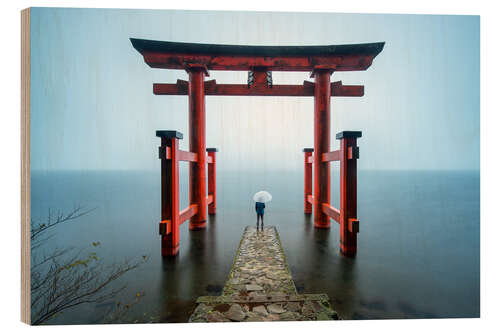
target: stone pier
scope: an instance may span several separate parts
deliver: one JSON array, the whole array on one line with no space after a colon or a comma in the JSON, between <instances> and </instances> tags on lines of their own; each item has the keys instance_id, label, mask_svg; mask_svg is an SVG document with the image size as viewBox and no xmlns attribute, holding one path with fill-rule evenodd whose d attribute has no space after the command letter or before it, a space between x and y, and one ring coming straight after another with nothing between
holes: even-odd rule
<instances>
[{"instance_id":1,"label":"stone pier","mask_svg":"<svg viewBox=\"0 0 500 333\"><path fill-rule=\"evenodd\" d=\"M293 321L316 320L339 320L337 313L331 308L328 296L324 294L298 294L290 272L277 230L274 226L265 227L263 231L257 231L256 227L247 226L244 232L234 260L233 266L225 285L221 296L202 296L197 299L197 306L190 318L189 322L225 322L234 321L238 322L259 321Z\"/></svg>"}]
</instances>

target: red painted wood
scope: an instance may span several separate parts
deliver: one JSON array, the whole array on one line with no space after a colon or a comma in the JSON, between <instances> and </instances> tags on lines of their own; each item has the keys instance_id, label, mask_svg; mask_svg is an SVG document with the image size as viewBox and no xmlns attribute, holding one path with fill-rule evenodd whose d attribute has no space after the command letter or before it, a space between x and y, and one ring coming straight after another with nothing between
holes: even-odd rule
<instances>
[{"instance_id":1,"label":"red painted wood","mask_svg":"<svg viewBox=\"0 0 500 333\"><path fill-rule=\"evenodd\" d=\"M327 153L323 153L322 158L322 162L339 161L340 159L340 151L338 150L334 151L328 152Z\"/></svg>"},{"instance_id":2,"label":"red painted wood","mask_svg":"<svg viewBox=\"0 0 500 333\"><path fill-rule=\"evenodd\" d=\"M268 70L265 68L261 68L257 69L254 69L253 71L254 81L253 85L256 86L264 86L264 88L267 84L266 71Z\"/></svg>"},{"instance_id":3,"label":"red painted wood","mask_svg":"<svg viewBox=\"0 0 500 333\"><path fill-rule=\"evenodd\" d=\"M305 152L304 153L305 158L304 169L304 213L309 214L313 213L312 212L312 206L310 202L308 200L308 196L312 195L312 166L310 162L309 162L312 157L313 159L313 152L307 152L309 151Z\"/></svg>"},{"instance_id":4,"label":"red painted wood","mask_svg":"<svg viewBox=\"0 0 500 333\"><path fill-rule=\"evenodd\" d=\"M211 90L215 89L215 88L217 84L215 79L211 80L209 80L205 81L205 93L206 95L207 91L211 91ZM177 80L178 85L180 83L178 82L183 80L181 80ZM187 84L187 81L183 81L186 82Z\"/></svg>"},{"instance_id":5,"label":"red painted wood","mask_svg":"<svg viewBox=\"0 0 500 333\"><path fill-rule=\"evenodd\" d=\"M310 164L314 163L314 158L315 157L311 156L307 159L307 163L312 163Z\"/></svg>"},{"instance_id":6,"label":"red painted wood","mask_svg":"<svg viewBox=\"0 0 500 333\"><path fill-rule=\"evenodd\" d=\"M210 76L209 73L207 66L205 64L198 62L189 62L185 64L184 68L188 73L194 71L202 71L206 77Z\"/></svg>"},{"instance_id":7,"label":"red painted wood","mask_svg":"<svg viewBox=\"0 0 500 333\"><path fill-rule=\"evenodd\" d=\"M198 160L198 156L196 153L180 150L178 152L178 157L179 161L197 162ZM171 159L171 152L170 147L166 147L165 151L165 155L166 159ZM207 163L211 163L211 160L208 160Z\"/></svg>"},{"instance_id":8,"label":"red painted wood","mask_svg":"<svg viewBox=\"0 0 500 333\"><path fill-rule=\"evenodd\" d=\"M350 159L358 159L359 157L359 148L357 147L348 147L348 153L347 158Z\"/></svg>"},{"instance_id":9,"label":"red painted wood","mask_svg":"<svg viewBox=\"0 0 500 333\"><path fill-rule=\"evenodd\" d=\"M165 158L167 159L171 159L171 148L169 147L165 147Z\"/></svg>"},{"instance_id":10,"label":"red painted wood","mask_svg":"<svg viewBox=\"0 0 500 333\"><path fill-rule=\"evenodd\" d=\"M364 96L364 86L360 85L344 85L343 86L342 81L338 81L331 83L331 92L332 96L343 97L360 97Z\"/></svg>"},{"instance_id":11,"label":"red painted wood","mask_svg":"<svg viewBox=\"0 0 500 333\"><path fill-rule=\"evenodd\" d=\"M340 210L339 210L332 206L328 204L323 203L322 206L322 211L337 222L340 223Z\"/></svg>"},{"instance_id":12,"label":"red painted wood","mask_svg":"<svg viewBox=\"0 0 500 333\"><path fill-rule=\"evenodd\" d=\"M209 154L206 158L208 164L209 164L213 163L213 159ZM210 167L211 166L207 167L210 168Z\"/></svg>"},{"instance_id":13,"label":"red painted wood","mask_svg":"<svg viewBox=\"0 0 500 333\"><path fill-rule=\"evenodd\" d=\"M313 89L307 88L301 85L274 85L271 87L264 85L255 85L248 87L248 85L236 84L217 84L213 89L207 89L207 95L228 96L287 96L291 97L296 96L313 96Z\"/></svg>"},{"instance_id":14,"label":"red painted wood","mask_svg":"<svg viewBox=\"0 0 500 333\"><path fill-rule=\"evenodd\" d=\"M194 204L192 205L191 205L186 208L179 213L179 218L180 224L181 224L195 215L198 211L198 205Z\"/></svg>"},{"instance_id":15,"label":"red painted wood","mask_svg":"<svg viewBox=\"0 0 500 333\"><path fill-rule=\"evenodd\" d=\"M213 195L209 195L211 194L207 195L207 204L210 205L213 201Z\"/></svg>"},{"instance_id":16,"label":"red painted wood","mask_svg":"<svg viewBox=\"0 0 500 333\"><path fill-rule=\"evenodd\" d=\"M179 160L182 161L194 162L198 162L198 154L196 153L179 150Z\"/></svg>"},{"instance_id":17,"label":"red painted wood","mask_svg":"<svg viewBox=\"0 0 500 333\"><path fill-rule=\"evenodd\" d=\"M189 101L189 142L190 152L197 154L199 160L195 163L190 163L189 170L190 189L189 194L189 201L190 205L198 205L198 213L191 218L189 226L190 230L201 229L206 227L207 214L206 191L206 178L207 174L206 165L206 146L205 139L206 135L205 102L204 86L205 68L201 67L192 67L188 70L189 76L189 83L188 87Z\"/></svg>"},{"instance_id":18,"label":"red painted wood","mask_svg":"<svg viewBox=\"0 0 500 333\"><path fill-rule=\"evenodd\" d=\"M313 205L314 219L314 226L318 228L330 228L329 216L324 213L321 206L323 203L330 204L330 164L322 162L322 155L330 151L330 101L331 91L330 76L332 71L328 69L318 69L313 72L315 79L314 112L314 185L314 197L315 201Z\"/></svg>"},{"instance_id":19,"label":"red painted wood","mask_svg":"<svg viewBox=\"0 0 500 333\"><path fill-rule=\"evenodd\" d=\"M359 223L357 220L357 159L348 159L348 149L356 147L356 138L342 138L340 144L341 157L340 164L340 249L342 253L347 256L355 256L357 251L357 233L359 230Z\"/></svg>"},{"instance_id":20,"label":"red painted wood","mask_svg":"<svg viewBox=\"0 0 500 333\"><path fill-rule=\"evenodd\" d=\"M270 88L264 83L259 85L255 84L249 87L244 84L217 84L215 80L205 81L205 95L230 96L284 96L295 97L314 96L314 83L305 80L303 85L274 85ZM186 81L178 80L176 84L169 84L153 83L153 93L156 95L188 95L188 85ZM339 97L359 97L364 95L364 86L351 85L349 86L344 86L341 81L331 83L331 95Z\"/></svg>"},{"instance_id":21,"label":"red painted wood","mask_svg":"<svg viewBox=\"0 0 500 333\"><path fill-rule=\"evenodd\" d=\"M152 68L178 69L182 70L186 69L186 64L196 64L205 65L208 70L249 71L256 67L264 67L271 71L297 71L310 72L318 63L328 67L336 66L336 71L351 71L366 70L372 63L374 55L365 55L355 54L347 55L313 56L309 55L299 56L255 56L233 55L229 56L221 55L211 55L179 53L160 52L142 51L144 61Z\"/></svg>"},{"instance_id":22,"label":"red painted wood","mask_svg":"<svg viewBox=\"0 0 500 333\"><path fill-rule=\"evenodd\" d=\"M171 231L171 221L169 220L164 220L160 222L159 227L159 234L162 235L166 235L170 233Z\"/></svg>"},{"instance_id":23,"label":"red painted wood","mask_svg":"<svg viewBox=\"0 0 500 333\"><path fill-rule=\"evenodd\" d=\"M167 154L160 156L161 160L161 216L160 231L166 231L161 236L161 246L162 256L173 256L177 255L179 248L179 227L180 223L179 216L179 179L178 138L162 138L162 148L166 151L170 151L170 159L167 159ZM170 221L166 227L161 225L163 221Z\"/></svg>"},{"instance_id":24,"label":"red painted wood","mask_svg":"<svg viewBox=\"0 0 500 333\"><path fill-rule=\"evenodd\" d=\"M212 152L208 152L208 156L211 161L212 162L208 164L208 195L212 197L212 201L211 202L207 202L208 204L208 214L212 215L216 214L216 152Z\"/></svg>"},{"instance_id":25,"label":"red painted wood","mask_svg":"<svg viewBox=\"0 0 500 333\"><path fill-rule=\"evenodd\" d=\"M312 195L308 195L307 197L307 201L312 205L314 204L314 197Z\"/></svg>"},{"instance_id":26,"label":"red painted wood","mask_svg":"<svg viewBox=\"0 0 500 333\"><path fill-rule=\"evenodd\" d=\"M349 218L348 221L348 228L350 232L354 233L358 233L359 231L359 221L357 219Z\"/></svg>"}]
</instances>

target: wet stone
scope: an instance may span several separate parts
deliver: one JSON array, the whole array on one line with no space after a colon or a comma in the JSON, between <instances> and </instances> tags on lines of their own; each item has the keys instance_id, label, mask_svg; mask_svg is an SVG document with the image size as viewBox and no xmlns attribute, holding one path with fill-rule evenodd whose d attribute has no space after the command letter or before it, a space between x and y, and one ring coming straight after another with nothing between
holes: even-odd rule
<instances>
[{"instance_id":1,"label":"wet stone","mask_svg":"<svg viewBox=\"0 0 500 333\"><path fill-rule=\"evenodd\" d=\"M338 315L331 308L327 298L322 300L323 295L298 295L297 290L292 278L277 231L275 227L265 227L263 231L257 232L255 227L247 227L244 232L231 271L220 296L207 296L202 299L191 316L189 322L254 321L280 321L323 320L338 319ZM301 301L286 301L291 297L295 299L299 297ZM321 303L317 301L320 296Z\"/></svg>"},{"instance_id":2,"label":"wet stone","mask_svg":"<svg viewBox=\"0 0 500 333\"><path fill-rule=\"evenodd\" d=\"M249 312L246 317L245 321L251 321L255 322L264 321L264 317L263 316L253 312Z\"/></svg>"},{"instance_id":3,"label":"wet stone","mask_svg":"<svg viewBox=\"0 0 500 333\"><path fill-rule=\"evenodd\" d=\"M305 316L310 316L314 314L315 312L315 311L311 302L304 302L304 304L301 310L301 313Z\"/></svg>"},{"instance_id":4,"label":"wet stone","mask_svg":"<svg viewBox=\"0 0 500 333\"><path fill-rule=\"evenodd\" d=\"M216 311L214 311L207 314L206 318L208 322L229 322L229 320L223 316L220 312Z\"/></svg>"},{"instance_id":5,"label":"wet stone","mask_svg":"<svg viewBox=\"0 0 500 333\"><path fill-rule=\"evenodd\" d=\"M266 310L265 306L262 305L254 307L252 311L255 313L260 314L266 316L268 315L268 311Z\"/></svg>"},{"instance_id":6,"label":"wet stone","mask_svg":"<svg viewBox=\"0 0 500 333\"><path fill-rule=\"evenodd\" d=\"M276 304L272 304L267 306L267 310L271 313L280 314L286 312L286 310L280 305Z\"/></svg>"},{"instance_id":7,"label":"wet stone","mask_svg":"<svg viewBox=\"0 0 500 333\"><path fill-rule=\"evenodd\" d=\"M190 321L191 322L195 323L200 322L206 322L208 321L204 318L194 317L196 318L191 318Z\"/></svg>"},{"instance_id":8,"label":"wet stone","mask_svg":"<svg viewBox=\"0 0 500 333\"><path fill-rule=\"evenodd\" d=\"M240 305L236 304L233 304L225 314L225 316L229 319L233 321L242 321L245 317L246 316L245 313Z\"/></svg>"},{"instance_id":9,"label":"wet stone","mask_svg":"<svg viewBox=\"0 0 500 333\"><path fill-rule=\"evenodd\" d=\"M271 314L266 317L266 318L271 321L278 321L280 320L280 316L277 314Z\"/></svg>"},{"instance_id":10,"label":"wet stone","mask_svg":"<svg viewBox=\"0 0 500 333\"><path fill-rule=\"evenodd\" d=\"M332 319L330 315L328 313L324 312L321 312L316 315L316 320L330 320Z\"/></svg>"},{"instance_id":11,"label":"wet stone","mask_svg":"<svg viewBox=\"0 0 500 333\"><path fill-rule=\"evenodd\" d=\"M288 311L295 312L299 312L301 309L300 303L298 302L288 302L286 305L286 310Z\"/></svg>"},{"instance_id":12,"label":"wet stone","mask_svg":"<svg viewBox=\"0 0 500 333\"><path fill-rule=\"evenodd\" d=\"M298 320L301 316L299 313L295 312L285 312L281 314L280 315L280 320L287 321L294 321Z\"/></svg>"},{"instance_id":13,"label":"wet stone","mask_svg":"<svg viewBox=\"0 0 500 333\"><path fill-rule=\"evenodd\" d=\"M248 284L250 285L246 285L246 290L249 291L260 291L264 289L260 286L255 284Z\"/></svg>"},{"instance_id":14,"label":"wet stone","mask_svg":"<svg viewBox=\"0 0 500 333\"><path fill-rule=\"evenodd\" d=\"M212 307L205 304L200 304L197 308L195 312L195 314L202 314L210 312L212 309Z\"/></svg>"},{"instance_id":15,"label":"wet stone","mask_svg":"<svg viewBox=\"0 0 500 333\"><path fill-rule=\"evenodd\" d=\"M313 307L317 312L327 310L322 306L321 306L319 302L315 301L312 302Z\"/></svg>"},{"instance_id":16,"label":"wet stone","mask_svg":"<svg viewBox=\"0 0 500 333\"><path fill-rule=\"evenodd\" d=\"M277 296L281 297L286 296L286 294L282 292L270 291L268 294L271 296Z\"/></svg>"}]
</instances>

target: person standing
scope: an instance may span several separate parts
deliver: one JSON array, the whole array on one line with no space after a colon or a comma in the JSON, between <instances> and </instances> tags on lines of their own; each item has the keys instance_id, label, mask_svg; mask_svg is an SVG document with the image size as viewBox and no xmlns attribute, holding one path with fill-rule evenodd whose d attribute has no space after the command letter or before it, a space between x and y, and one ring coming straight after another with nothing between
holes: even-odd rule
<instances>
[{"instance_id":1,"label":"person standing","mask_svg":"<svg viewBox=\"0 0 500 333\"><path fill-rule=\"evenodd\" d=\"M259 230L259 217L261 221L261 230L263 230L263 220L265 205L263 202L256 202L255 207L257 215L257 230Z\"/></svg>"}]
</instances>

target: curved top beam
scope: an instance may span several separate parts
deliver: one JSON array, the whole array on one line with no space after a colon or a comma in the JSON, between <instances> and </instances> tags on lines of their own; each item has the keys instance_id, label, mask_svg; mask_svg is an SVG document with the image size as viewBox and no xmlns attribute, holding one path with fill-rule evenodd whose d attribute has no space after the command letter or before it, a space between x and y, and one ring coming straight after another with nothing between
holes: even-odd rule
<instances>
[{"instance_id":1,"label":"curved top beam","mask_svg":"<svg viewBox=\"0 0 500 333\"><path fill-rule=\"evenodd\" d=\"M134 48L142 54L144 51L149 52L170 53L201 54L208 54L216 56L263 56L267 57L288 56L320 56L343 55L378 55L383 49L385 42L357 44L331 45L317 46L261 46L239 45L209 44L161 41L131 38L130 39Z\"/></svg>"},{"instance_id":2,"label":"curved top beam","mask_svg":"<svg viewBox=\"0 0 500 333\"><path fill-rule=\"evenodd\" d=\"M131 38L131 43L136 50L143 55L145 62L152 68L185 69L191 64L197 64L206 66L208 70L253 70L258 67L276 71L311 71L316 67L336 69L336 71L365 70L371 65L373 58L381 52L384 46L385 42L361 44L313 46L265 46L231 45L188 43L148 40Z\"/></svg>"}]
</instances>

